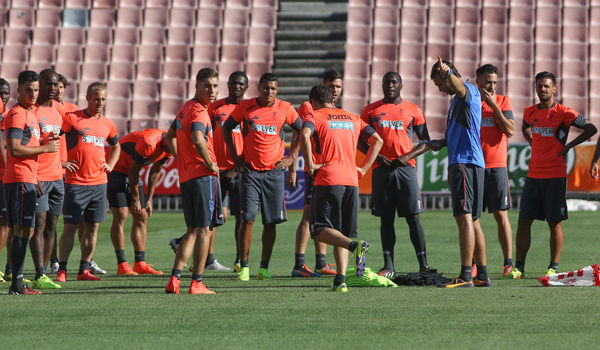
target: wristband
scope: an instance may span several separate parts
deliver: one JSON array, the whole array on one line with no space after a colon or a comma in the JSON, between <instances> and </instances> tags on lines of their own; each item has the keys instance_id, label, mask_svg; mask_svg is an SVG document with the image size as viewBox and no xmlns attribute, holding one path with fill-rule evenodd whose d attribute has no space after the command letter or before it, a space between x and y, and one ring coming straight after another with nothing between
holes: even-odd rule
<instances>
[{"instance_id":1,"label":"wristband","mask_svg":"<svg viewBox=\"0 0 600 350\"><path fill-rule=\"evenodd\" d=\"M451 68L450 71L448 75L446 75L446 77L450 77L453 73L453 71Z\"/></svg>"}]
</instances>

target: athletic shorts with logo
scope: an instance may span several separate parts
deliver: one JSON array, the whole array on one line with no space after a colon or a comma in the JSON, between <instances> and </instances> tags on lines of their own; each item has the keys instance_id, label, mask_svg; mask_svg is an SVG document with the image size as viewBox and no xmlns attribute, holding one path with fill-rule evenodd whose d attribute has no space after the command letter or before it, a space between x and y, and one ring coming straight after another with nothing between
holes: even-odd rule
<instances>
[{"instance_id":1,"label":"athletic shorts with logo","mask_svg":"<svg viewBox=\"0 0 600 350\"><path fill-rule=\"evenodd\" d=\"M259 206L261 212L263 225L273 225L282 223L287 221L287 214L285 206L284 190L285 178L283 168L278 169L274 169L265 171L257 171L253 170L242 175L240 186L240 192L241 218L250 221L255 221Z\"/></svg>"},{"instance_id":2,"label":"athletic shorts with logo","mask_svg":"<svg viewBox=\"0 0 600 350\"><path fill-rule=\"evenodd\" d=\"M229 208L230 213L236 215L240 213L240 185L241 175L239 172L236 178L230 181L224 174L229 170L220 170L221 199L222 206Z\"/></svg>"},{"instance_id":3,"label":"athletic shorts with logo","mask_svg":"<svg viewBox=\"0 0 600 350\"><path fill-rule=\"evenodd\" d=\"M372 171L372 215L379 217L393 218L396 210L398 217L404 217L419 214L423 212L421 195L416 168L412 166L408 165L407 166L397 167L392 166L388 167L379 166Z\"/></svg>"},{"instance_id":4,"label":"athletic shorts with logo","mask_svg":"<svg viewBox=\"0 0 600 350\"><path fill-rule=\"evenodd\" d=\"M499 210L507 210L511 208L512 204L507 168L505 167L498 168L486 168L485 173L484 184L483 211L487 209L489 213L492 213Z\"/></svg>"},{"instance_id":5,"label":"athletic shorts with logo","mask_svg":"<svg viewBox=\"0 0 600 350\"><path fill-rule=\"evenodd\" d=\"M519 208L519 220L538 220L550 222L556 222L563 221L568 219L568 214L566 201L567 187L567 178L560 178L538 179L527 177L522 191Z\"/></svg>"},{"instance_id":6,"label":"athletic shorts with logo","mask_svg":"<svg viewBox=\"0 0 600 350\"><path fill-rule=\"evenodd\" d=\"M184 215L186 226L194 228L213 226L219 226L223 224L223 216L221 198L221 191L219 179L215 176L208 175L191 179L180 184L181 195Z\"/></svg>"},{"instance_id":7,"label":"athletic shorts with logo","mask_svg":"<svg viewBox=\"0 0 600 350\"><path fill-rule=\"evenodd\" d=\"M312 205L314 193L314 178L310 176L308 172L304 172L305 186L304 206L305 205Z\"/></svg>"},{"instance_id":8,"label":"athletic shorts with logo","mask_svg":"<svg viewBox=\"0 0 600 350\"><path fill-rule=\"evenodd\" d=\"M55 216L59 216L62 212L65 192L64 183L62 179L58 180L52 181L40 181L43 191L43 195L37 199L37 203L36 212L47 212L47 214Z\"/></svg>"},{"instance_id":9,"label":"athletic shorts with logo","mask_svg":"<svg viewBox=\"0 0 600 350\"><path fill-rule=\"evenodd\" d=\"M470 213L473 219L479 219L482 213L484 182L484 168L471 164L454 163L450 165L448 174L451 186L451 193L453 209L453 215L456 216L466 213Z\"/></svg>"},{"instance_id":10,"label":"athletic shorts with logo","mask_svg":"<svg viewBox=\"0 0 600 350\"><path fill-rule=\"evenodd\" d=\"M91 223L100 223L106 221L106 205L107 185L105 184L86 186L66 183L65 188L65 195L63 211L64 223L78 225L83 216L84 222Z\"/></svg>"},{"instance_id":11,"label":"athletic shorts with logo","mask_svg":"<svg viewBox=\"0 0 600 350\"><path fill-rule=\"evenodd\" d=\"M37 184L21 182L16 182L12 183L4 183L4 199L7 204L7 217L8 227L12 228L16 225L23 226L35 227L35 218L37 195Z\"/></svg>"},{"instance_id":12,"label":"athletic shorts with logo","mask_svg":"<svg viewBox=\"0 0 600 350\"><path fill-rule=\"evenodd\" d=\"M0 219L6 219L7 217L7 212L5 203L4 192L4 188L3 183L4 182L0 181Z\"/></svg>"},{"instance_id":13,"label":"athletic shorts with logo","mask_svg":"<svg viewBox=\"0 0 600 350\"><path fill-rule=\"evenodd\" d=\"M108 179L107 188L107 199L111 208L121 208L130 207L132 202L131 192L130 188L128 175L118 171L113 171L107 174ZM142 209L146 209L146 200L142 180L139 178L138 185L138 189L140 204Z\"/></svg>"},{"instance_id":14,"label":"athletic shorts with logo","mask_svg":"<svg viewBox=\"0 0 600 350\"><path fill-rule=\"evenodd\" d=\"M340 231L345 236L349 238L357 238L357 219L359 200L359 191L358 187L352 186L334 185L330 186L320 185L314 186L314 199L310 213L310 230L312 238L316 237L323 229L330 228Z\"/></svg>"}]
</instances>

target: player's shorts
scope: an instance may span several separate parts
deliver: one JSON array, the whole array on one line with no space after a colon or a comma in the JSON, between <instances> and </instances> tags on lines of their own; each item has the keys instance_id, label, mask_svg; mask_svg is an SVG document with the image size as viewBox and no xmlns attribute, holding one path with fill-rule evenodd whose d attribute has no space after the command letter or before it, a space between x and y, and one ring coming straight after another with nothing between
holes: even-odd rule
<instances>
[{"instance_id":1,"label":"player's shorts","mask_svg":"<svg viewBox=\"0 0 600 350\"><path fill-rule=\"evenodd\" d=\"M311 237L315 238L323 229L330 228L340 231L345 236L349 238L357 238L357 220L359 200L359 188L354 186L341 186L343 185L329 186L317 185L314 189L314 200L310 212L310 227Z\"/></svg>"},{"instance_id":2,"label":"player's shorts","mask_svg":"<svg viewBox=\"0 0 600 350\"><path fill-rule=\"evenodd\" d=\"M483 212L487 209L489 213L492 213L499 210L509 210L512 206L512 199L511 199L508 173L506 167L501 167L499 168L493 168L485 169L484 187Z\"/></svg>"},{"instance_id":3,"label":"player's shorts","mask_svg":"<svg viewBox=\"0 0 600 350\"><path fill-rule=\"evenodd\" d=\"M62 213L65 189L64 188L64 184L62 179L58 180L52 181L40 181L43 191L43 195L37 199L37 203L36 212L47 212L48 215L58 216Z\"/></svg>"},{"instance_id":4,"label":"player's shorts","mask_svg":"<svg viewBox=\"0 0 600 350\"><path fill-rule=\"evenodd\" d=\"M35 227L35 214L37 195L37 184L18 182L13 183L4 183L4 195L5 203L9 203L6 208L8 227L12 228L16 225L23 226Z\"/></svg>"},{"instance_id":5,"label":"player's shorts","mask_svg":"<svg viewBox=\"0 0 600 350\"><path fill-rule=\"evenodd\" d=\"M284 191L285 180L284 169L280 168L267 171L252 171L242 175L240 186L240 202L242 219L254 222L260 205L263 225L273 225L282 223L287 221L287 214L285 206Z\"/></svg>"},{"instance_id":6,"label":"player's shorts","mask_svg":"<svg viewBox=\"0 0 600 350\"><path fill-rule=\"evenodd\" d=\"M372 215L387 218L394 217L395 211L399 217L404 217L418 214L423 212L421 195L416 168L411 165L400 167L378 167L372 170Z\"/></svg>"},{"instance_id":7,"label":"player's shorts","mask_svg":"<svg viewBox=\"0 0 600 350\"><path fill-rule=\"evenodd\" d=\"M568 214L566 201L567 189L567 178L536 179L527 177L521 195L519 210L519 220L538 220L550 222L556 222L563 221L568 219Z\"/></svg>"},{"instance_id":8,"label":"player's shorts","mask_svg":"<svg viewBox=\"0 0 600 350\"><path fill-rule=\"evenodd\" d=\"M470 213L473 219L480 219L482 212L484 181L484 168L471 164L454 163L450 165L448 174L451 186L451 193L453 209L453 215L456 216L466 213Z\"/></svg>"},{"instance_id":9,"label":"player's shorts","mask_svg":"<svg viewBox=\"0 0 600 350\"><path fill-rule=\"evenodd\" d=\"M314 178L310 176L308 172L304 172L305 186L304 206L305 205L312 205L314 193Z\"/></svg>"},{"instance_id":10,"label":"player's shorts","mask_svg":"<svg viewBox=\"0 0 600 350\"><path fill-rule=\"evenodd\" d=\"M223 216L221 198L221 192L219 180L216 176L201 176L203 177L194 178L180 184L182 203L184 216L187 227L194 228L212 226L219 226L223 224Z\"/></svg>"},{"instance_id":11,"label":"player's shorts","mask_svg":"<svg viewBox=\"0 0 600 350\"><path fill-rule=\"evenodd\" d=\"M6 219L7 217L7 213L6 208L4 194L3 183L4 182L0 181L0 219Z\"/></svg>"},{"instance_id":12,"label":"player's shorts","mask_svg":"<svg viewBox=\"0 0 600 350\"><path fill-rule=\"evenodd\" d=\"M230 181L226 178L225 174L228 170L221 170L220 173L221 197L221 202L223 207L228 207L231 214L237 215L240 211L240 185L241 175L239 172L236 178Z\"/></svg>"},{"instance_id":13,"label":"player's shorts","mask_svg":"<svg viewBox=\"0 0 600 350\"><path fill-rule=\"evenodd\" d=\"M111 208L121 208L130 207L132 202L131 191L130 189L128 175L122 173L117 171L113 171L108 174L107 193L108 202ZM146 200L142 181L140 179L138 183L138 190L141 208L145 210L146 204Z\"/></svg>"},{"instance_id":14,"label":"player's shorts","mask_svg":"<svg viewBox=\"0 0 600 350\"><path fill-rule=\"evenodd\" d=\"M88 186L72 184L67 183L65 187L65 195L63 211L64 223L78 225L83 216L84 222L93 223L100 223L106 221L106 205L107 185L105 184Z\"/></svg>"}]
</instances>

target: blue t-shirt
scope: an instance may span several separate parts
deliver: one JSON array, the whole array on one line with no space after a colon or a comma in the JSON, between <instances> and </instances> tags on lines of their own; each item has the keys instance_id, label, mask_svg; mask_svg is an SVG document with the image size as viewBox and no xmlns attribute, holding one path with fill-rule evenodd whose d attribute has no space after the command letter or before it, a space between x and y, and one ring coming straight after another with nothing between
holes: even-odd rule
<instances>
[{"instance_id":1,"label":"blue t-shirt","mask_svg":"<svg viewBox=\"0 0 600 350\"><path fill-rule=\"evenodd\" d=\"M480 93L477 87L471 84L464 83L466 94L463 102L455 95L452 100L450 109L448 113L446 133L448 152L449 165L457 163L466 164L473 164L485 168L485 164L480 139L480 129L482 116L481 101Z\"/></svg>"}]
</instances>

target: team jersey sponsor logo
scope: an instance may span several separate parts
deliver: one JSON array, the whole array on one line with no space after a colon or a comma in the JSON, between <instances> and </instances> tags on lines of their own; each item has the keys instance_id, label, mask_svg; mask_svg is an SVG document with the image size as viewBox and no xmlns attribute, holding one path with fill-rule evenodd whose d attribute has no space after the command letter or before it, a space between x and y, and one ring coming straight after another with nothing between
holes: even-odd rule
<instances>
[{"instance_id":1,"label":"team jersey sponsor logo","mask_svg":"<svg viewBox=\"0 0 600 350\"><path fill-rule=\"evenodd\" d=\"M337 129L350 130L354 130L354 124L351 122L344 122L330 121L329 124L330 129L333 130Z\"/></svg>"},{"instance_id":2,"label":"team jersey sponsor logo","mask_svg":"<svg viewBox=\"0 0 600 350\"><path fill-rule=\"evenodd\" d=\"M88 135L84 135L82 138L82 142L85 143L91 143L99 147L104 147L105 139L106 138L101 137Z\"/></svg>"},{"instance_id":3,"label":"team jersey sponsor logo","mask_svg":"<svg viewBox=\"0 0 600 350\"><path fill-rule=\"evenodd\" d=\"M549 127L540 127L532 126L532 132L533 134L537 134L544 137L554 137L554 132L553 128Z\"/></svg>"},{"instance_id":4,"label":"team jersey sponsor logo","mask_svg":"<svg viewBox=\"0 0 600 350\"><path fill-rule=\"evenodd\" d=\"M327 120L352 120L352 118L348 115L338 115L328 114Z\"/></svg>"},{"instance_id":5,"label":"team jersey sponsor logo","mask_svg":"<svg viewBox=\"0 0 600 350\"><path fill-rule=\"evenodd\" d=\"M481 127L494 127L495 125L495 121L493 117L486 117L488 118L484 118L482 121Z\"/></svg>"},{"instance_id":6,"label":"team jersey sponsor logo","mask_svg":"<svg viewBox=\"0 0 600 350\"><path fill-rule=\"evenodd\" d=\"M40 130L38 129L33 128L32 127L31 132L32 137L38 138L39 140L40 136Z\"/></svg>"},{"instance_id":7,"label":"team jersey sponsor logo","mask_svg":"<svg viewBox=\"0 0 600 350\"><path fill-rule=\"evenodd\" d=\"M232 128L232 132L241 133L241 128L239 123L233 130ZM225 122L226 121L220 121L217 123L219 128L222 128Z\"/></svg>"},{"instance_id":8,"label":"team jersey sponsor logo","mask_svg":"<svg viewBox=\"0 0 600 350\"><path fill-rule=\"evenodd\" d=\"M176 120L176 124L177 130L183 130L182 126L182 122L179 118Z\"/></svg>"},{"instance_id":9,"label":"team jersey sponsor logo","mask_svg":"<svg viewBox=\"0 0 600 350\"><path fill-rule=\"evenodd\" d=\"M48 132L60 133L61 129L61 125L43 125L41 131L43 133L50 133Z\"/></svg>"},{"instance_id":10,"label":"team jersey sponsor logo","mask_svg":"<svg viewBox=\"0 0 600 350\"><path fill-rule=\"evenodd\" d=\"M381 128L390 128L394 130L404 130L404 123L403 121L385 120L380 120L377 125Z\"/></svg>"},{"instance_id":11,"label":"team jersey sponsor logo","mask_svg":"<svg viewBox=\"0 0 600 350\"><path fill-rule=\"evenodd\" d=\"M252 126L252 130L257 132L261 132L267 135L277 135L277 127L275 126L267 125L253 124Z\"/></svg>"}]
</instances>

